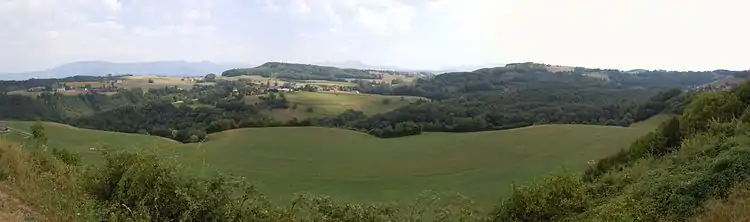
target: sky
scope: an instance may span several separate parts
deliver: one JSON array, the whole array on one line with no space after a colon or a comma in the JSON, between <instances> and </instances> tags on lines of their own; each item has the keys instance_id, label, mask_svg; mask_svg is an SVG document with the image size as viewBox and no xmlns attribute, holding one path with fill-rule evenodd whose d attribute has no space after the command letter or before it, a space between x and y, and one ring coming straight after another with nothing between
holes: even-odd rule
<instances>
[{"instance_id":1,"label":"sky","mask_svg":"<svg viewBox=\"0 0 750 222\"><path fill-rule=\"evenodd\" d=\"M176 60L249 63L258 64L268 61L280 61L310 63L329 61L357 60L374 65L392 65L405 68L436 69L447 66L525 62L605 68L632 69L636 68L681 70L750 69L750 60L747 55L750 50L750 18L745 15L750 2L736 0L427 0L5 0L0 0L0 73L44 69L68 62L91 60L123 62Z\"/></svg>"}]
</instances>

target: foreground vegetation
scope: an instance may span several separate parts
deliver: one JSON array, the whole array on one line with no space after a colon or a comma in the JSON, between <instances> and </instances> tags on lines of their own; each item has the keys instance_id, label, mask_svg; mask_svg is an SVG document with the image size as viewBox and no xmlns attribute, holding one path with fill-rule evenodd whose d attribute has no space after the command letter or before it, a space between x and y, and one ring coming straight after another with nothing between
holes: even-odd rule
<instances>
[{"instance_id":1,"label":"foreground vegetation","mask_svg":"<svg viewBox=\"0 0 750 222\"><path fill-rule=\"evenodd\" d=\"M19 216L25 220L71 221L288 221L363 221L394 221L445 220L476 220L484 217L472 209L472 202L464 197L454 194L426 193L422 198L415 200L407 209L390 205L361 205L338 202L329 198L304 194L294 196L290 204L278 205L271 202L253 186L238 178L219 176L212 179L204 179L177 173L175 165L167 163L156 156L130 153L105 153L106 163L99 167L85 167L76 162L75 155L64 151L44 152L36 137L24 144L9 144L4 141L0 145L0 185L9 188L1 190L19 199L31 208L30 212ZM9 210L3 206L0 210Z\"/></svg>"},{"instance_id":2,"label":"foreground vegetation","mask_svg":"<svg viewBox=\"0 0 750 222\"><path fill-rule=\"evenodd\" d=\"M582 175L564 175L554 176L530 185L514 187L509 198L501 202L494 214L495 220L502 221L514 220L531 221L547 220L564 221L686 221L696 217L701 220L716 221L731 218L747 219L750 214L747 207L738 205L745 194L737 191L748 189L747 183L750 178L750 135L750 83L746 82L730 92L708 92L697 95L680 116L667 121L655 131L643 137L617 154L599 161ZM732 214L721 214L732 210Z\"/></svg>"}]
</instances>

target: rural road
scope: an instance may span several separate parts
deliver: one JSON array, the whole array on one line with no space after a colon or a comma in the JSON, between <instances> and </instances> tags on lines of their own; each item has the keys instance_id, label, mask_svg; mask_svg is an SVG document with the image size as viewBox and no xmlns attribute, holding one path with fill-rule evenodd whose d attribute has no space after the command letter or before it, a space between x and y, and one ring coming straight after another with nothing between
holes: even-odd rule
<instances>
[{"instance_id":1,"label":"rural road","mask_svg":"<svg viewBox=\"0 0 750 222\"><path fill-rule=\"evenodd\" d=\"M15 128L6 126L6 128L10 130L11 131L15 132L26 137L27 137L27 138L32 136L32 134L26 131L17 129Z\"/></svg>"}]
</instances>

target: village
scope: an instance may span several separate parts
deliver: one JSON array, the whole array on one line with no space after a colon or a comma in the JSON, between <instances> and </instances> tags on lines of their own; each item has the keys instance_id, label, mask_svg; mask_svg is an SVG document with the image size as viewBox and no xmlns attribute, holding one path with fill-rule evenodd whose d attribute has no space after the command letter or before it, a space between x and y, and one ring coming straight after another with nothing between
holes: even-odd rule
<instances>
[{"instance_id":1,"label":"village","mask_svg":"<svg viewBox=\"0 0 750 222\"><path fill-rule=\"evenodd\" d=\"M234 92L249 95L265 94L271 92L293 92L297 91L320 92L354 93L359 94L356 84L348 82L324 82L326 83L300 81L298 82L267 78L259 79L246 78L230 79L223 79L219 78L214 74L208 74L204 76L170 77L162 76L137 76L129 75L110 77L101 77L100 81L72 82L58 82L44 86L37 86L28 88L24 91L32 93L44 93L66 95L95 94L97 93L106 94L112 94L116 93L121 89L141 88L145 90L162 88L167 87L174 87L179 90L183 90L200 89L206 87L210 87L220 82L234 82Z\"/></svg>"}]
</instances>

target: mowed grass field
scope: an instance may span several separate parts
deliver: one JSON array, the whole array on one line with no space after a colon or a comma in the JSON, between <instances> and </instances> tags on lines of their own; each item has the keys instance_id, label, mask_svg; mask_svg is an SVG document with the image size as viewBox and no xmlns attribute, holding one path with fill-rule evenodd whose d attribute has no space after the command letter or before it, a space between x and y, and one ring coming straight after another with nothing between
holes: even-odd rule
<instances>
[{"instance_id":1,"label":"mowed grass field","mask_svg":"<svg viewBox=\"0 0 750 222\"><path fill-rule=\"evenodd\" d=\"M579 171L585 168L589 160L596 160L628 147L634 140L654 129L666 116L660 116L629 127L585 125L540 125L509 130L465 133L426 133L422 135L389 139L376 138L366 134L347 130L315 127L250 128L211 134L208 142L197 144L182 144L166 139L151 136L80 129L61 124L45 123L51 147L63 147L82 154L87 163L101 163L99 152L89 150L90 147L112 150L119 149L164 155L165 159L178 161L183 172L198 175L212 175L217 172L230 174L247 178L273 199L279 201L289 201L295 193L306 192L331 196L338 199L356 202L411 202L424 191L457 192L470 197L482 206L489 207L505 194L512 183L523 183L552 172L564 170ZM32 122L1 122L19 129L28 129Z\"/></svg>"},{"instance_id":2,"label":"mowed grass field","mask_svg":"<svg viewBox=\"0 0 750 222\"><path fill-rule=\"evenodd\" d=\"M342 113L348 109L361 111L368 115L387 112L416 101L421 97L402 96L389 96L370 94L360 94L344 92L290 92L284 94L290 106L290 109L276 109L269 112L275 118L282 120L288 120L294 118L302 120L311 117L322 117L333 116ZM251 103L259 102L258 96L245 96L246 102ZM386 99L391 100L387 104L383 102ZM296 109L293 108L296 103Z\"/></svg>"}]
</instances>

